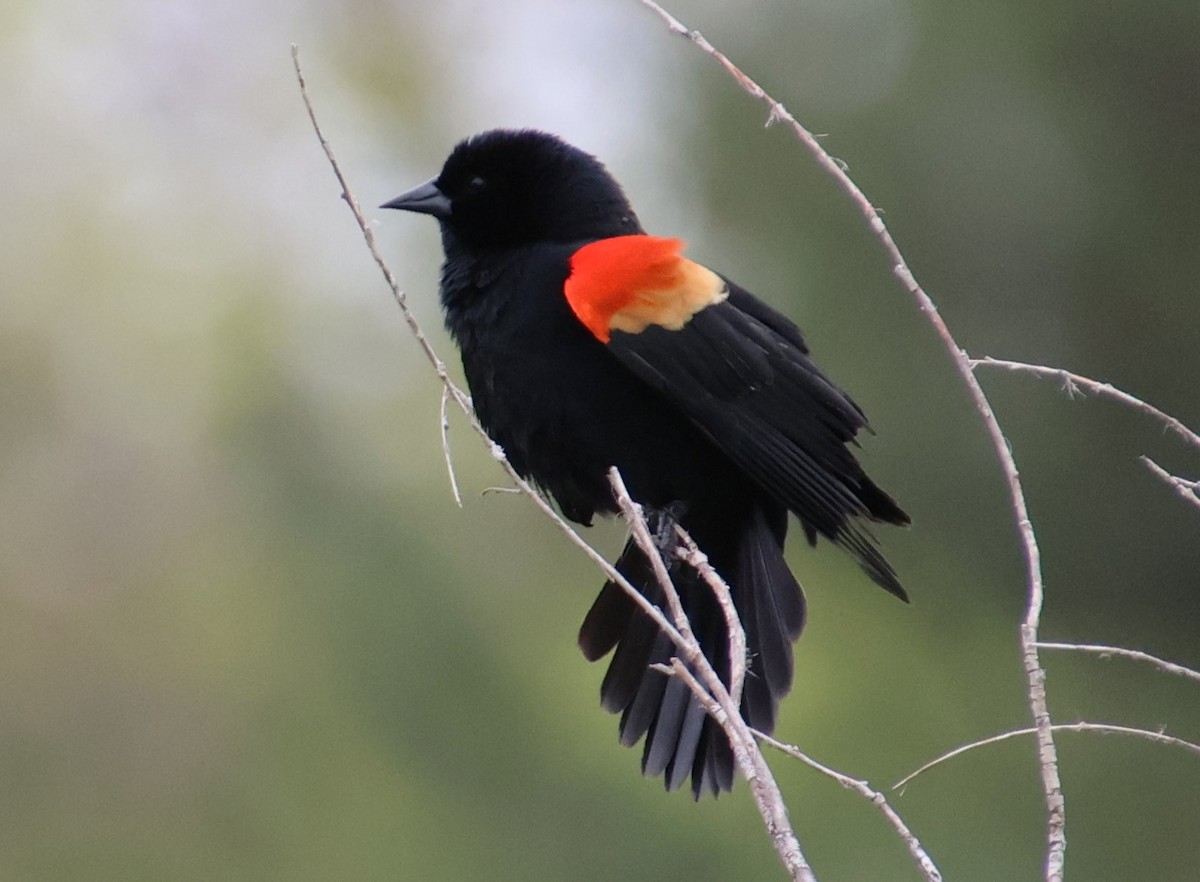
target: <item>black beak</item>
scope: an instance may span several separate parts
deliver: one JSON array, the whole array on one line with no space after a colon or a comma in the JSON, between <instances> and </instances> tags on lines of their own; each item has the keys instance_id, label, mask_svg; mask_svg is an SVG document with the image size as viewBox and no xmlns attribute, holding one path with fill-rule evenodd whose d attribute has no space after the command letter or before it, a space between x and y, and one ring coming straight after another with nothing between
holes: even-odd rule
<instances>
[{"instance_id":1,"label":"black beak","mask_svg":"<svg viewBox=\"0 0 1200 882\"><path fill-rule=\"evenodd\" d=\"M396 197L380 206L382 208L397 209L420 213L428 214L440 219L448 218L451 213L451 200L437 187L436 179L425 183Z\"/></svg>"}]
</instances>

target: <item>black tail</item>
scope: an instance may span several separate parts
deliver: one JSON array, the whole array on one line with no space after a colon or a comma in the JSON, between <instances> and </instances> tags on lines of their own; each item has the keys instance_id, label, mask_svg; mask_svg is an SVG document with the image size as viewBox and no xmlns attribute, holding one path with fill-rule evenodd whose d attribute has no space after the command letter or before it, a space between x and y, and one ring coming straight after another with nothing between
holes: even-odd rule
<instances>
[{"instance_id":1,"label":"black tail","mask_svg":"<svg viewBox=\"0 0 1200 882\"><path fill-rule=\"evenodd\" d=\"M609 581L583 621L578 640L585 656L594 662L616 648L601 688L602 706L620 716L620 741L630 747L645 735L642 765L646 776L664 775L667 789L676 789L691 775L694 796L732 789L734 762L729 742L680 680L650 669L650 665L669 662L676 648L621 589ZM805 612L803 592L784 561L783 547L787 526L785 509L758 504L731 523L728 515L706 521L684 517L684 524L730 587L746 633L749 661L740 708L749 725L766 732L773 730L779 700L790 690L793 674L792 644L803 628ZM670 571L694 631L706 655L724 682L729 681L728 638L723 616L709 588L688 565L672 560ZM665 609L662 594L645 557L631 539L615 566L654 603Z\"/></svg>"}]
</instances>

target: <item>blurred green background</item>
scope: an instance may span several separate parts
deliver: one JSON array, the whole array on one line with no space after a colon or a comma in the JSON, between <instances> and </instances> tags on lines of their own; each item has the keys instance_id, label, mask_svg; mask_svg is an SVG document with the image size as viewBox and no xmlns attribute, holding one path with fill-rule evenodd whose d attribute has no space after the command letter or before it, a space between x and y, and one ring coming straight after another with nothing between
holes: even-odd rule
<instances>
[{"instance_id":1,"label":"blurred green background","mask_svg":"<svg viewBox=\"0 0 1200 882\"><path fill-rule=\"evenodd\" d=\"M1028 723L1016 636L1024 605L1023 573L1002 482L980 425L943 352L854 210L781 126L764 129L765 109L634 0L472 2L10 1L0 9L0 163L5 181L0 217L0 879L724 880L783 877L745 790L698 805L643 778L596 699L603 668L582 661L573 635L601 579L521 498L480 492L503 478L460 419L451 430L466 506L453 505L438 444L438 389L359 239L306 120L290 68L289 43L299 42L317 109L361 200L370 207L431 176L455 140L494 125L546 127L599 154L626 185L648 229L688 237L692 253L782 308L807 330L819 360L873 417L863 457L916 523L881 537L915 599L907 608L875 589L839 554L794 543L789 559L809 591L811 617L779 733L828 763L883 787L951 745ZM876 203L948 322L970 352L1047 363L1110 381L1200 425L1200 6L1193 1L1042 2L679 2L671 5L820 133ZM1146 419L1104 401L1068 401L1051 382L991 373L983 378L1015 450L1042 545L1048 594L1044 639L1113 642L1200 665L1200 516L1145 470L1138 453L1196 477L1200 458ZM1200 879L1200 762L1179 750L1123 739L1063 734L1060 747L1069 821L1068 876L1088 880ZM895 802L951 880L1035 879L1043 856L1042 805L1031 742L1010 740L928 773ZM801 838L822 881L917 879L903 846L867 803L791 761L774 762ZM1055 718L1113 721L1200 739L1200 690L1131 663L1045 654ZM438 237L428 220L371 211L384 247L422 320L450 361L436 306ZM620 547L619 525L589 533L607 554Z\"/></svg>"}]
</instances>

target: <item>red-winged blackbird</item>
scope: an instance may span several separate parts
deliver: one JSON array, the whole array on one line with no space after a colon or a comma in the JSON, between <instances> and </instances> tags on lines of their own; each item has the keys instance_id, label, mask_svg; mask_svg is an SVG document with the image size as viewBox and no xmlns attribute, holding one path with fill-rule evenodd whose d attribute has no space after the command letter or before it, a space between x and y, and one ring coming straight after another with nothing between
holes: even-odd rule
<instances>
[{"instance_id":1,"label":"red-winged blackbird","mask_svg":"<svg viewBox=\"0 0 1200 882\"><path fill-rule=\"evenodd\" d=\"M729 677L725 622L708 588L668 551L674 522L686 528L729 583L747 635L750 658L741 709L750 726L769 732L793 677L792 645L806 619L803 593L782 557L789 509L812 544L821 535L849 551L877 584L906 600L896 575L859 522L909 523L906 513L866 476L847 446L867 423L861 409L818 370L796 325L730 280L682 256L682 241L646 235L619 184L594 157L542 132L495 130L467 139L454 149L437 178L382 205L431 215L439 220L445 257L440 284L446 324L458 346L478 418L518 471L553 498L567 518L585 525L617 510L606 474L614 464L657 531L695 633L720 675ZM584 620L578 640L587 659L596 660L616 648L601 689L603 707L620 715L620 741L630 746L646 736L642 764L646 775L663 775L670 790L691 776L694 795L731 789L734 765L730 745L681 680L648 668L674 654L671 643L619 588L608 582ZM663 602L647 560L630 541L616 566L655 603Z\"/></svg>"}]
</instances>

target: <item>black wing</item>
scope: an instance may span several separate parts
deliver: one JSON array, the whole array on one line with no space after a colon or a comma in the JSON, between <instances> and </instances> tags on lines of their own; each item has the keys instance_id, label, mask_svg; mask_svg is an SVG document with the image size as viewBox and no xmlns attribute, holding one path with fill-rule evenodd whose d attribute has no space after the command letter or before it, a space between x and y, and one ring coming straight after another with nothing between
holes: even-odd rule
<instances>
[{"instance_id":1,"label":"black wing","mask_svg":"<svg viewBox=\"0 0 1200 882\"><path fill-rule=\"evenodd\" d=\"M811 543L819 533L852 553L875 582L902 599L908 599L889 563L884 559L861 519L907 525L909 518L891 498L867 477L847 445L867 423L860 408L828 379L810 359L801 332L791 321L731 282L728 299L698 311L680 331L653 325L636 335L614 330L608 347L622 364L685 412L692 422L767 494L797 514Z\"/></svg>"}]
</instances>

